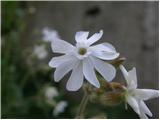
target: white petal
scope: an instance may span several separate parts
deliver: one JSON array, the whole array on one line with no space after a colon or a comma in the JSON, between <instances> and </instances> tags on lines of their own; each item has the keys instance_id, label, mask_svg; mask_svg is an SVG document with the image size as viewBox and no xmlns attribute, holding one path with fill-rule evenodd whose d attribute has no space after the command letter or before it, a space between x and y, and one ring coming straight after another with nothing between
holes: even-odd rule
<instances>
[{"instance_id":1,"label":"white petal","mask_svg":"<svg viewBox=\"0 0 160 120\"><path fill-rule=\"evenodd\" d=\"M85 31L78 31L80 32L76 32L75 38L76 42L79 42L87 40L87 38L89 34L89 32Z\"/></svg>"},{"instance_id":2,"label":"white petal","mask_svg":"<svg viewBox=\"0 0 160 120\"><path fill-rule=\"evenodd\" d=\"M63 40L57 39L55 40L53 40L51 44L51 45L53 52L58 53L67 53L74 50L75 48L73 45Z\"/></svg>"},{"instance_id":3,"label":"white petal","mask_svg":"<svg viewBox=\"0 0 160 120\"><path fill-rule=\"evenodd\" d=\"M142 112L142 114L141 112L139 116L140 118L141 119L148 119L147 115L146 114Z\"/></svg>"},{"instance_id":4,"label":"white petal","mask_svg":"<svg viewBox=\"0 0 160 120\"><path fill-rule=\"evenodd\" d=\"M54 73L54 79L57 83L58 82L71 70L72 70L77 63L78 61L74 59L73 59L69 61L67 61L59 65L56 69Z\"/></svg>"},{"instance_id":5,"label":"white petal","mask_svg":"<svg viewBox=\"0 0 160 120\"><path fill-rule=\"evenodd\" d=\"M83 68L82 63L78 63L80 64L74 68L70 77L68 81L66 86L67 90L72 91L77 91L77 90L81 88L79 87L81 87L83 83L83 78L84 80L83 75L83 70L82 66Z\"/></svg>"},{"instance_id":6,"label":"white petal","mask_svg":"<svg viewBox=\"0 0 160 120\"><path fill-rule=\"evenodd\" d=\"M153 116L151 112L147 106L144 102L144 101L141 100L139 104L140 108L140 112L142 112L150 116L151 118Z\"/></svg>"},{"instance_id":7,"label":"white petal","mask_svg":"<svg viewBox=\"0 0 160 120\"><path fill-rule=\"evenodd\" d=\"M101 59L106 60L112 60L118 57L119 56L119 52L118 54L115 49L111 44L107 43L103 43L101 44L92 46L89 48L92 52L92 56L93 55Z\"/></svg>"},{"instance_id":8,"label":"white petal","mask_svg":"<svg viewBox=\"0 0 160 120\"><path fill-rule=\"evenodd\" d=\"M137 87L137 82L136 69L134 68L128 72L127 71L123 65L120 65L120 68L124 76L127 83L127 88L130 89L136 89Z\"/></svg>"},{"instance_id":9,"label":"white petal","mask_svg":"<svg viewBox=\"0 0 160 120\"><path fill-rule=\"evenodd\" d=\"M86 79L93 85L98 88L100 87L99 81L97 80L96 75L95 73L93 64L91 60L87 58L85 60L84 58L83 65L83 73Z\"/></svg>"},{"instance_id":10,"label":"white petal","mask_svg":"<svg viewBox=\"0 0 160 120\"><path fill-rule=\"evenodd\" d=\"M128 78L129 75L127 71L123 65L120 65L120 69L127 83L128 86L129 83L129 79L128 81L129 77Z\"/></svg>"},{"instance_id":11,"label":"white petal","mask_svg":"<svg viewBox=\"0 0 160 120\"><path fill-rule=\"evenodd\" d=\"M139 99L144 100L146 100L158 97L159 95L159 91L158 90L148 89L135 89L134 92L135 96Z\"/></svg>"},{"instance_id":12,"label":"white petal","mask_svg":"<svg viewBox=\"0 0 160 120\"><path fill-rule=\"evenodd\" d=\"M103 30L99 30L101 31L98 33L96 33L90 37L87 41L88 44L90 45L94 43L99 40L102 36L103 34Z\"/></svg>"},{"instance_id":13,"label":"white petal","mask_svg":"<svg viewBox=\"0 0 160 120\"><path fill-rule=\"evenodd\" d=\"M96 51L105 51L111 53L116 53L116 48L115 50L114 46L109 43L106 42L104 43L92 46L91 45L91 49L94 49Z\"/></svg>"},{"instance_id":14,"label":"white petal","mask_svg":"<svg viewBox=\"0 0 160 120\"><path fill-rule=\"evenodd\" d=\"M139 116L140 112L139 107L136 99L133 97L129 95L127 95L126 99L128 104L132 107L132 108Z\"/></svg>"},{"instance_id":15,"label":"white petal","mask_svg":"<svg viewBox=\"0 0 160 120\"><path fill-rule=\"evenodd\" d=\"M92 60L97 71L108 81L114 80L112 79L114 78L116 74L116 70L112 65L107 63L103 61L98 59L99 58L92 57Z\"/></svg>"},{"instance_id":16,"label":"white petal","mask_svg":"<svg viewBox=\"0 0 160 120\"><path fill-rule=\"evenodd\" d=\"M99 58L103 60L112 60L116 59L119 55L119 53L113 53L102 51L94 51L93 50L92 55Z\"/></svg>"},{"instance_id":17,"label":"white petal","mask_svg":"<svg viewBox=\"0 0 160 120\"><path fill-rule=\"evenodd\" d=\"M54 57L50 60L49 65L51 67L57 67L61 64L67 61L70 61L72 58L72 56L68 55L62 55L64 56Z\"/></svg>"},{"instance_id":18,"label":"white petal","mask_svg":"<svg viewBox=\"0 0 160 120\"><path fill-rule=\"evenodd\" d=\"M135 87L133 88L137 88L137 81L136 68L134 67L133 69L128 72L129 76L130 80L131 78L131 84Z\"/></svg>"}]
</instances>

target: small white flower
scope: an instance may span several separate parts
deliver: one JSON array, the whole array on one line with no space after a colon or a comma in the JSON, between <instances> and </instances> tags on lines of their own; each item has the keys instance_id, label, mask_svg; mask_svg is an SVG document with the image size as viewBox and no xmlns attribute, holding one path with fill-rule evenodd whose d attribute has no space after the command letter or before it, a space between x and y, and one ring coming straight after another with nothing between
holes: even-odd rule
<instances>
[{"instance_id":1,"label":"small white flower","mask_svg":"<svg viewBox=\"0 0 160 120\"><path fill-rule=\"evenodd\" d=\"M44 45L36 45L34 48L34 54L39 58L37 59L42 59L46 58L48 54L46 50Z\"/></svg>"},{"instance_id":2,"label":"small white flower","mask_svg":"<svg viewBox=\"0 0 160 120\"><path fill-rule=\"evenodd\" d=\"M52 30L46 27L47 28L44 28L42 32L43 34L43 40L47 42L50 42L56 39L59 39L60 38L57 31L56 30Z\"/></svg>"},{"instance_id":3,"label":"small white flower","mask_svg":"<svg viewBox=\"0 0 160 120\"><path fill-rule=\"evenodd\" d=\"M28 10L29 13L31 14L35 14L36 12L36 7L32 6L30 6Z\"/></svg>"},{"instance_id":4,"label":"small white flower","mask_svg":"<svg viewBox=\"0 0 160 120\"><path fill-rule=\"evenodd\" d=\"M66 101L60 101L56 106L53 111L53 115L57 116L59 114L63 112L64 112L64 111L68 104Z\"/></svg>"},{"instance_id":5,"label":"small white flower","mask_svg":"<svg viewBox=\"0 0 160 120\"><path fill-rule=\"evenodd\" d=\"M110 64L102 60L112 60L118 57L120 53L117 53L115 49L112 45L108 43L104 43L96 45L91 46L92 44L96 42L102 37L103 33L102 29L99 33L96 33L89 38L87 38L89 33L90 32L86 32L82 31L76 33L75 37L76 43L77 41L76 46L74 46L67 42L59 39L55 40L52 41L52 50L54 51L52 52L66 54L59 57L53 57L49 64L50 67L55 67L56 69L54 74L54 78L56 82L59 82L68 72L72 70L72 73L68 81L66 86L68 90L73 91L77 91L82 86L84 78L93 85L98 88L100 87L99 81L97 79L94 69L96 69L106 80L110 81L114 78L116 73L116 69Z\"/></svg>"},{"instance_id":6,"label":"small white flower","mask_svg":"<svg viewBox=\"0 0 160 120\"><path fill-rule=\"evenodd\" d=\"M55 97L58 96L59 93L58 92L56 88L54 87L47 87L45 93L46 98L50 100L51 100Z\"/></svg>"},{"instance_id":7,"label":"small white flower","mask_svg":"<svg viewBox=\"0 0 160 120\"><path fill-rule=\"evenodd\" d=\"M159 95L159 94L158 90L148 89L138 89L137 86L137 80L136 69L134 68L128 72L126 70L124 67L125 66L120 65L120 68L125 78L127 83L126 92L125 98L127 103L132 107L134 111L138 114L141 119L146 119L148 118L147 115L151 117L152 117L152 114L147 106L144 102L146 100L158 97Z\"/></svg>"}]
</instances>

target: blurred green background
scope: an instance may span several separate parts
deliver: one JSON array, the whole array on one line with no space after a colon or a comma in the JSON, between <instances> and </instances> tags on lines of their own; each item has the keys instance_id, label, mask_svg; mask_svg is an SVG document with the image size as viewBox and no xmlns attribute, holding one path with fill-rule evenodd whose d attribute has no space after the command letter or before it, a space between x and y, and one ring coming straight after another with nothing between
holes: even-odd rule
<instances>
[{"instance_id":1,"label":"blurred green background","mask_svg":"<svg viewBox=\"0 0 160 120\"><path fill-rule=\"evenodd\" d=\"M2 9L1 36L1 66L2 70L1 77L1 114L2 118L74 118L79 104L82 97L82 91L76 92L68 92L65 88L65 83L68 76L63 79L61 83L55 83L52 76L53 76L54 70L48 67L48 62L53 56L50 44L42 40L42 31L45 27L49 27L58 31L62 39L68 40L73 43L75 32L79 30L88 30L93 33L99 31L99 29L104 29L104 34L103 41L107 41L113 44L121 54L127 58L128 68L136 66L138 74L139 84L140 88L149 88L158 89L158 2L19 2L1 1ZM90 103L87 107L86 114L87 118L101 118L105 117L118 119L119 118L138 118L131 108L126 111L123 102L121 105L113 107L104 106L99 103ZM153 118L158 118L158 99L157 99L147 103L153 114ZM40 57L34 52L37 47L43 45L47 53L42 54L47 57ZM66 104L63 111L56 114L55 111L58 104L64 100ZM115 80L123 83L123 77L119 71ZM51 92L47 93L48 88L51 88ZM52 96L52 92L55 94Z\"/></svg>"}]
</instances>

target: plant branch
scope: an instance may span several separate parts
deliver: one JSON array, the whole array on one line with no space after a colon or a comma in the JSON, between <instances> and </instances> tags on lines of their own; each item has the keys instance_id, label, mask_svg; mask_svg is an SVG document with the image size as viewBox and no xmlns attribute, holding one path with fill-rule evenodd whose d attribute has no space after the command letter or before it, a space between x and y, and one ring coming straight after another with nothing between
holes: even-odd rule
<instances>
[{"instance_id":1,"label":"plant branch","mask_svg":"<svg viewBox=\"0 0 160 120\"><path fill-rule=\"evenodd\" d=\"M83 98L80 104L78 112L76 116L76 118L82 119L83 117L84 119L84 112L88 102L89 97L86 91L85 90Z\"/></svg>"}]
</instances>

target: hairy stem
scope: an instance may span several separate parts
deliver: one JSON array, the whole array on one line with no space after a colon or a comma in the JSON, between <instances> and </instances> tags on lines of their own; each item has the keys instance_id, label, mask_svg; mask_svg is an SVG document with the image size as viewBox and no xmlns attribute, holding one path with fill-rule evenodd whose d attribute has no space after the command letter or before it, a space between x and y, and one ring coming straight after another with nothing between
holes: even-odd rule
<instances>
[{"instance_id":1,"label":"hairy stem","mask_svg":"<svg viewBox=\"0 0 160 120\"><path fill-rule=\"evenodd\" d=\"M77 112L76 118L82 119L83 117L84 119L84 112L88 102L89 97L88 96L87 92L84 92L84 95L79 107L78 114Z\"/></svg>"}]
</instances>

